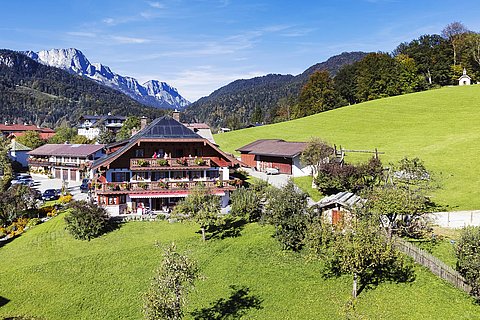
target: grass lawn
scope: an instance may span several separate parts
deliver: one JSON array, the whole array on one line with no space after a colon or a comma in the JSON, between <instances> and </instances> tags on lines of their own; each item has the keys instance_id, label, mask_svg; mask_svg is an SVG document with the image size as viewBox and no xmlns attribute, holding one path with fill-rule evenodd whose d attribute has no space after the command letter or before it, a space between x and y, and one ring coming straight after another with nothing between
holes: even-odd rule
<instances>
[{"instance_id":1,"label":"grass lawn","mask_svg":"<svg viewBox=\"0 0 480 320\"><path fill-rule=\"evenodd\" d=\"M480 172L478 162L480 151L478 144L480 140L480 86L449 87L423 92L376 100L356 105L350 106L287 122L224 133L215 135L215 139L222 149L228 152L234 152L238 148L257 139L280 138L290 141L305 141L314 136L319 137L333 144L340 145L348 149L372 150L377 148L387 154L380 156L384 164L398 160L405 156L420 157L435 174L443 187L434 193L434 201L444 205L449 205L449 210L480 209ZM346 161L354 161L360 159L359 154L347 154Z\"/></svg>"},{"instance_id":2,"label":"grass lawn","mask_svg":"<svg viewBox=\"0 0 480 320\"><path fill-rule=\"evenodd\" d=\"M192 319L190 312L211 306L220 299L228 299L232 291L230 285L249 288L249 297L255 297L260 303L260 308L243 308L244 319L345 319L345 305L349 298L352 280L347 276L335 279L322 279L321 274L322 262L307 262L302 255L283 251L271 236L272 227L255 224L246 225L240 237L201 243L197 225L162 222L131 222L123 225L117 230L89 242L74 240L64 229L63 214L55 218L28 231L18 238L0 248L0 297L11 300L0 308L0 318L20 314L32 315L52 319L141 319L142 294L147 288L154 270L159 264L161 253L154 245L156 241L165 244L175 241L180 250L185 250L198 261L204 280L198 281L195 292L190 293L187 318ZM358 300L358 312L366 319L480 319L480 307L474 304L470 297L437 278L421 267L417 267L415 282L407 284L382 284L375 289L362 292Z\"/></svg>"},{"instance_id":3,"label":"grass lawn","mask_svg":"<svg viewBox=\"0 0 480 320\"><path fill-rule=\"evenodd\" d=\"M323 198L323 196L321 192L316 189L312 188L312 178L311 176L308 176L304 177L295 177L293 180L296 185L304 192L306 193L316 202Z\"/></svg>"}]
</instances>

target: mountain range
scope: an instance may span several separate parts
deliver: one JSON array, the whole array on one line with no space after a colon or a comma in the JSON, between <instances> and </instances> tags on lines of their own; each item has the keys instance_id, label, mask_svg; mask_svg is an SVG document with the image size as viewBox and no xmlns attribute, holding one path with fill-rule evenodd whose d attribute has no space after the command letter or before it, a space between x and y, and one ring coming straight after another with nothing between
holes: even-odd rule
<instances>
[{"instance_id":1,"label":"mountain range","mask_svg":"<svg viewBox=\"0 0 480 320\"><path fill-rule=\"evenodd\" d=\"M302 88L312 74L317 71L326 70L333 76L344 66L359 61L368 54L364 52L345 52L334 56L323 62L313 65L297 76L276 74L271 74L250 79L243 79L234 81L225 86L218 89L206 97L201 98L187 107L185 112L189 121L205 122L216 128L225 126L234 128L252 124L253 113L260 110L264 122L272 122L275 110L297 98Z\"/></svg>"},{"instance_id":2,"label":"mountain range","mask_svg":"<svg viewBox=\"0 0 480 320\"><path fill-rule=\"evenodd\" d=\"M114 72L107 66L97 63L90 63L86 56L79 50L72 47L67 49L54 49L35 52L31 51L21 52L34 60L42 64L62 69L70 73L79 75L96 81L104 85L119 91L127 95L137 101L145 105L157 108L166 109L174 109L183 110L191 103L181 96L176 89L172 87L165 82L161 82L157 80L150 80L141 84L134 78L120 75Z\"/></svg>"},{"instance_id":3,"label":"mountain range","mask_svg":"<svg viewBox=\"0 0 480 320\"><path fill-rule=\"evenodd\" d=\"M0 50L0 122L19 123L28 122L43 126L55 127L61 124L75 125L80 117L87 114L106 114L110 112L115 115L130 116L128 115L145 116L153 119L166 113L166 110L149 107L134 100L125 94L96 82L58 68L48 66L31 59L27 56L18 52L9 50Z\"/></svg>"}]
</instances>

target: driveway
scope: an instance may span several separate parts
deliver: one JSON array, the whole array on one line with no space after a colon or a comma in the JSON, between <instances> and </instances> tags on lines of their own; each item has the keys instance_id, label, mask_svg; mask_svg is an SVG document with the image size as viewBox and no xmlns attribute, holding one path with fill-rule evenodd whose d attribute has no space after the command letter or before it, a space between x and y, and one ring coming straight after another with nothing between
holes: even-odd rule
<instances>
[{"instance_id":1,"label":"driveway","mask_svg":"<svg viewBox=\"0 0 480 320\"><path fill-rule=\"evenodd\" d=\"M32 174L31 175L34 181L34 188L38 190L43 193L46 189L62 189L62 179L50 179L44 175ZM87 200L87 193L81 193L80 188L81 182L67 181L67 186L68 190L73 196L74 200Z\"/></svg>"},{"instance_id":2,"label":"driveway","mask_svg":"<svg viewBox=\"0 0 480 320\"><path fill-rule=\"evenodd\" d=\"M271 175L267 175L266 173L253 170L250 168L243 168L242 170L246 171L247 173L253 177L266 181L272 185L278 188L282 187L287 184L288 180L292 177L290 176L285 174Z\"/></svg>"}]
</instances>

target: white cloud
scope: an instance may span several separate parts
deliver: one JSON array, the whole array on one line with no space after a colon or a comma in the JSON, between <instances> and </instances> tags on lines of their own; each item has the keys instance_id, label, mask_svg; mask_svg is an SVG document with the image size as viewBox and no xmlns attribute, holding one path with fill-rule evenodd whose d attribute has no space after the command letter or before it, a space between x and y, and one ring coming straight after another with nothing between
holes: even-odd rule
<instances>
[{"instance_id":1,"label":"white cloud","mask_svg":"<svg viewBox=\"0 0 480 320\"><path fill-rule=\"evenodd\" d=\"M106 18L102 20L102 22L108 25L114 25L116 24L116 20L112 18Z\"/></svg>"},{"instance_id":2,"label":"white cloud","mask_svg":"<svg viewBox=\"0 0 480 320\"><path fill-rule=\"evenodd\" d=\"M151 40L143 38L130 37L122 36L111 36L111 39L115 40L117 43L126 44L138 44L147 43L151 41Z\"/></svg>"},{"instance_id":3,"label":"white cloud","mask_svg":"<svg viewBox=\"0 0 480 320\"><path fill-rule=\"evenodd\" d=\"M97 36L97 34L92 32L67 32L65 33L72 36L76 36L83 37L93 38Z\"/></svg>"},{"instance_id":4,"label":"white cloud","mask_svg":"<svg viewBox=\"0 0 480 320\"><path fill-rule=\"evenodd\" d=\"M159 2L154 2L148 1L150 2L147 2L150 6L157 9L161 9L165 8L165 5Z\"/></svg>"}]
</instances>

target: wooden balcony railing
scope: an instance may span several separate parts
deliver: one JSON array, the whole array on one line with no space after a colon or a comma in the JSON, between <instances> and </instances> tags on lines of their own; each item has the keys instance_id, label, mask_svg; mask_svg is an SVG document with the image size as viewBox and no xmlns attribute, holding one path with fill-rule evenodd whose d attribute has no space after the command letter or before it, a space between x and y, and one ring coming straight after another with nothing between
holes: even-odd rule
<instances>
[{"instance_id":1,"label":"wooden balcony railing","mask_svg":"<svg viewBox=\"0 0 480 320\"><path fill-rule=\"evenodd\" d=\"M207 168L211 166L211 160L208 158L196 157L198 158L188 157L184 157L180 158L135 158L130 160L130 170L140 170L151 169L153 168L157 170L160 169L169 169L177 167L202 167Z\"/></svg>"},{"instance_id":2,"label":"wooden balcony railing","mask_svg":"<svg viewBox=\"0 0 480 320\"><path fill-rule=\"evenodd\" d=\"M55 166L72 167L89 166L91 162L92 161L81 161L80 163L74 162L51 161L47 159L37 158L29 158L28 160L28 164L32 166Z\"/></svg>"},{"instance_id":3,"label":"wooden balcony railing","mask_svg":"<svg viewBox=\"0 0 480 320\"><path fill-rule=\"evenodd\" d=\"M241 180L236 179L234 180L199 181L168 181L146 182L113 182L100 184L96 184L95 187L96 192L107 193L125 193L133 192L156 191L183 190L190 190L202 184L207 188L219 188L234 189L241 185Z\"/></svg>"}]
</instances>

